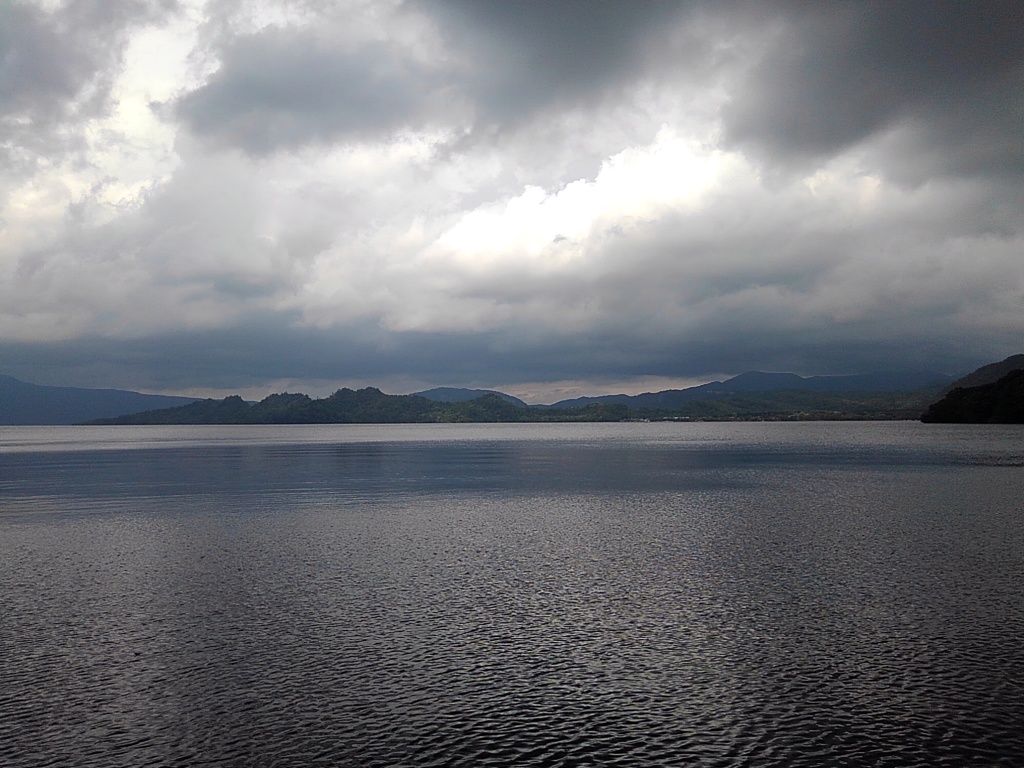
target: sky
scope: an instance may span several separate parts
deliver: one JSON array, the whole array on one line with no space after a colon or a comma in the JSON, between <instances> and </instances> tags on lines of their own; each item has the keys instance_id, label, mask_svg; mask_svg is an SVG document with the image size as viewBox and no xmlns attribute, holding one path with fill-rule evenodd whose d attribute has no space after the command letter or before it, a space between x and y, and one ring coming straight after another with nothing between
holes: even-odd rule
<instances>
[{"instance_id":1,"label":"sky","mask_svg":"<svg viewBox=\"0 0 1024 768\"><path fill-rule=\"evenodd\" d=\"M298 391L321 397L343 386L375 386L395 394L438 386L492 387L537 403L586 394L656 391L763 369L813 375L923 368L957 375L1024 350L1024 12L1017 0L866 2L611 2L603 0L0 0L0 372L37 383L212 396Z\"/></svg>"}]
</instances>

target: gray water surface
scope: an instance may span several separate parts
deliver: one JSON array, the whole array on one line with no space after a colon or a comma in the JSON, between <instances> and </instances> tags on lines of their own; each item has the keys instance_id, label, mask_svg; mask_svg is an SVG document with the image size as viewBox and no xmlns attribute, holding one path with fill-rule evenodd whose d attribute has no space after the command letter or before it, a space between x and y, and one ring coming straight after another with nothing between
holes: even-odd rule
<instances>
[{"instance_id":1,"label":"gray water surface","mask_svg":"<svg viewBox=\"0 0 1024 768\"><path fill-rule=\"evenodd\" d=\"M0 428L0 765L25 766L845 766L1024 765L1024 428L908 424L651 424L250 427Z\"/></svg>"}]
</instances>

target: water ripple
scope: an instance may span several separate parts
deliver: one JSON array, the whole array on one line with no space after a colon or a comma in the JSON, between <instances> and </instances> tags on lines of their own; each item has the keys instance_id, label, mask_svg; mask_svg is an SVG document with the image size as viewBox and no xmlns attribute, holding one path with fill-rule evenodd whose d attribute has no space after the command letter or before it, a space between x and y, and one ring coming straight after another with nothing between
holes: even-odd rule
<instances>
[{"instance_id":1,"label":"water ripple","mask_svg":"<svg viewBox=\"0 0 1024 768\"><path fill-rule=\"evenodd\" d=\"M111 471L136 492L123 496L92 494L86 511L73 510L81 497L47 496L55 511L35 514L40 498L29 493L4 502L23 510L4 519L0 551L0 764L15 766L798 766L1024 765L1024 524L1018 511L1024 480L1014 467L953 464L932 472L913 464L867 467L861 459L836 466L739 462L726 478L718 465L641 490L649 467L626 481L559 489L477 467L474 482L455 481L409 493L365 494L375 468L346 497L338 477L291 492L275 481L242 493L254 469L239 469L239 486L204 480L194 492L153 492L176 475L173 467L154 468L134 486L107 453L93 480ZM422 460L385 452L374 457L404 479L422 471ZM276 462L298 459L275 445Z\"/></svg>"}]
</instances>

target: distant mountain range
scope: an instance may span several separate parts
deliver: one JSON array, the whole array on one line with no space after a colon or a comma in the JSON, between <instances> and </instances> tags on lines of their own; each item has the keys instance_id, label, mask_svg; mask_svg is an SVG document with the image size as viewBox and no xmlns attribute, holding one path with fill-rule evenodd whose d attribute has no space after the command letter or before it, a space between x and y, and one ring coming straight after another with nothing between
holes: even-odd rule
<instances>
[{"instance_id":1,"label":"distant mountain range","mask_svg":"<svg viewBox=\"0 0 1024 768\"><path fill-rule=\"evenodd\" d=\"M619 394L563 400L550 405L528 405L519 398L491 390L440 387L406 395L387 395L373 388L355 391L343 388L328 398L316 400L301 394L277 394L253 405L236 396L219 400L200 400L123 391L40 386L0 375L0 424L66 424L105 421L109 423L274 423L446 421L523 421L602 420L631 418L735 419L828 418L917 418L929 404L954 387L979 380L994 381L1001 372L1024 366L1024 355L1017 355L958 379L931 371L904 371L841 376L801 376L790 373L751 372L694 387L633 395Z\"/></svg>"},{"instance_id":2,"label":"distant mountain range","mask_svg":"<svg viewBox=\"0 0 1024 768\"><path fill-rule=\"evenodd\" d=\"M928 372L806 377L790 374L749 372L723 382L715 382L683 390L673 390L636 396L614 395L559 401L553 405L530 405L504 393L487 390L442 387L406 395L388 395L375 388L341 389L328 397L316 400L302 394L275 394L253 405L236 396L218 400L205 400L179 407L107 419L101 423L138 424L398 423L586 421L616 421L626 419L872 419L917 418L928 404L935 400L950 377Z\"/></svg>"},{"instance_id":3,"label":"distant mountain range","mask_svg":"<svg viewBox=\"0 0 1024 768\"><path fill-rule=\"evenodd\" d=\"M137 392L109 389L94 389L48 386L27 383L9 376L0 375L0 425L60 425L80 423L96 419L114 417L137 412L179 406L194 402L194 398L142 394Z\"/></svg>"}]
</instances>

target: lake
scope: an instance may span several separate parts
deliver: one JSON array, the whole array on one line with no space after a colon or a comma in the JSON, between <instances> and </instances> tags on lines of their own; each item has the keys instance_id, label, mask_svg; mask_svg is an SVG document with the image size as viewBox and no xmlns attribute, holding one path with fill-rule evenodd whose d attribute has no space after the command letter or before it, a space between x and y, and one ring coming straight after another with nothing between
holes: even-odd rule
<instances>
[{"instance_id":1,"label":"lake","mask_svg":"<svg viewBox=\"0 0 1024 768\"><path fill-rule=\"evenodd\" d=\"M21 766L1024 766L1024 427L892 423L695 423L214 427L0 427L0 765Z\"/></svg>"}]
</instances>

